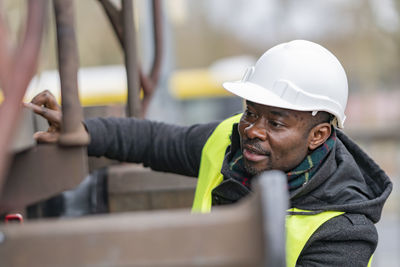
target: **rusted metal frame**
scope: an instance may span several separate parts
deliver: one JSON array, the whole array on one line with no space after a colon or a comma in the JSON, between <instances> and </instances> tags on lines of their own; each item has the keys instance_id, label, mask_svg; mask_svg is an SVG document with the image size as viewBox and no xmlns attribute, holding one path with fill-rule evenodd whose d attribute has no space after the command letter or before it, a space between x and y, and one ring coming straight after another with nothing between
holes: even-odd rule
<instances>
[{"instance_id":1,"label":"rusted metal frame","mask_svg":"<svg viewBox=\"0 0 400 267\"><path fill-rule=\"evenodd\" d=\"M143 97L141 111L141 116L144 116L148 107L149 103L157 85L159 79L160 73L161 63L163 55L162 50L163 45L161 4L159 0L152 0L153 25L154 47L154 55L152 67L149 76L145 75L140 67L138 67L140 82L143 92ZM121 19L121 12L108 0L99 0L103 7L109 19L122 48L124 48L124 33L122 24Z\"/></svg>"},{"instance_id":2,"label":"rusted metal frame","mask_svg":"<svg viewBox=\"0 0 400 267\"><path fill-rule=\"evenodd\" d=\"M153 84L157 84L159 78L161 66L162 52L163 52L162 47L163 42L162 25L162 12L160 0L154 0L152 1L153 13L153 25L154 45L155 43L154 50L154 58L151 72L150 77L153 83Z\"/></svg>"},{"instance_id":3,"label":"rusted metal frame","mask_svg":"<svg viewBox=\"0 0 400 267\"><path fill-rule=\"evenodd\" d=\"M85 145L89 143L89 138L82 124L83 117L83 113L79 98L77 73L79 64L78 59L78 51L76 37L74 27L74 11L73 0L54 0L54 8L57 32L58 59L61 87L62 111L63 113L61 135L60 134L59 144L68 146L73 145Z\"/></svg>"},{"instance_id":4,"label":"rusted metal frame","mask_svg":"<svg viewBox=\"0 0 400 267\"><path fill-rule=\"evenodd\" d=\"M27 87L34 74L37 64L44 25L45 15L47 0L28 1L28 14L26 22L25 31L22 43L14 50L8 42L7 33L3 20L0 21L0 55L5 56L0 59L0 75L2 88L5 98L0 107L0 124L2 128L0 132L0 166L0 192L2 192L6 172L11 158L10 149L14 132L18 124L18 119L22 109L21 103Z\"/></svg>"},{"instance_id":5,"label":"rusted metal frame","mask_svg":"<svg viewBox=\"0 0 400 267\"><path fill-rule=\"evenodd\" d=\"M47 198L63 191L76 187L87 174L87 160L86 149L82 146L88 143L88 136L81 122L82 118L82 111L79 101L77 85L78 56L73 21L73 6L72 0L54 0L54 10L56 18L58 49L59 68L60 72L63 118L63 126L59 144L63 146L47 145L40 145L26 151L21 152L15 155L7 180L4 184L4 190L0 198L0 213L20 208L33 203ZM23 57L27 58L32 55L32 51ZM57 173L56 180L53 173ZM11 95L11 91L7 96ZM36 0L31 0L30 3Z\"/></svg>"},{"instance_id":6,"label":"rusted metal frame","mask_svg":"<svg viewBox=\"0 0 400 267\"><path fill-rule=\"evenodd\" d=\"M161 65L163 54L163 49L162 20L161 4L159 0L152 0L153 20L153 27L154 49L154 56L150 77L145 76L141 70L140 73L140 77L143 90L142 112L144 116L147 110L152 96L155 90L159 80L160 75Z\"/></svg>"},{"instance_id":7,"label":"rusted metal frame","mask_svg":"<svg viewBox=\"0 0 400 267\"><path fill-rule=\"evenodd\" d=\"M87 152L85 147L73 146L75 147L63 147L51 144L40 144L28 150L19 153L14 156L13 162L9 168L8 177L4 185L4 189L0 199L0 214L20 209L29 205L49 198L66 190L72 189L79 185L87 174Z\"/></svg>"},{"instance_id":8,"label":"rusted metal frame","mask_svg":"<svg viewBox=\"0 0 400 267\"><path fill-rule=\"evenodd\" d=\"M0 231L3 235L4 242L0 246L0 266L28 266L32 267L51 266L177 266L185 267L196 266L237 266L262 266L262 236L258 221L260 217L256 214L252 214L255 210L247 205L236 209L227 209L207 215L192 215L187 211L173 211L152 213L124 214L101 216L71 220L62 220L50 222L26 223L17 230L17 225L8 225L0 226ZM238 245L240 245L240 253L237 252Z\"/></svg>"},{"instance_id":9,"label":"rusted metal frame","mask_svg":"<svg viewBox=\"0 0 400 267\"><path fill-rule=\"evenodd\" d=\"M159 212L147 212L90 217L69 221L28 222L22 228L17 225L0 225L0 233L3 237L3 242L0 241L0 266L22 266L29 261L29 266L57 266L61 265L76 266L88 265L93 266L246 266L268 266L281 267L285 266L285 246L281 246L285 241L285 213L288 196L285 174L276 176L264 175L259 182L255 183L255 193L238 204L215 208L211 214L192 214L187 210L178 210ZM270 242L280 240L278 245ZM240 244L240 254L236 248ZM264 239L269 236L276 237Z\"/></svg>"},{"instance_id":10,"label":"rusted metal frame","mask_svg":"<svg viewBox=\"0 0 400 267\"><path fill-rule=\"evenodd\" d=\"M123 27L124 45L123 43L124 51L125 61L127 76L127 85L128 89L127 96L127 115L130 117L141 117L140 87L138 68L138 62L136 42L136 33L134 17L133 8L133 0L122 0L122 13Z\"/></svg>"}]
</instances>

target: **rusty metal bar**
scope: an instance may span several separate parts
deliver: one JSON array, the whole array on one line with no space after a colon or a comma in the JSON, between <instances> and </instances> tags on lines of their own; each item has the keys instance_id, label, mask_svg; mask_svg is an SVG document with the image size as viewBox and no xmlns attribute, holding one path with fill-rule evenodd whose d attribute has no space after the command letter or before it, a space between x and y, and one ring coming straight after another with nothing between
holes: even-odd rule
<instances>
[{"instance_id":1,"label":"rusty metal bar","mask_svg":"<svg viewBox=\"0 0 400 267\"><path fill-rule=\"evenodd\" d=\"M151 71L149 77L145 76L140 69L140 77L143 90L142 115L144 116L148 108L150 101L158 83L160 74L162 58L163 58L163 46L162 23L161 4L159 0L152 0L152 10L153 28L154 50L154 57Z\"/></svg>"},{"instance_id":2,"label":"rusty metal bar","mask_svg":"<svg viewBox=\"0 0 400 267\"><path fill-rule=\"evenodd\" d=\"M179 266L183 267L200 266L240 267L245 266L262 266L262 237L259 220L259 215L255 214L254 209L247 205L238 209L228 209L207 215L192 215L187 211L176 211L136 214L124 214L72 220L62 220L54 222L28 223L18 228L14 225L0 226L4 241L0 246L0 265L20 267L27 266L33 267L52 266L91 266L95 267L106 266ZM237 252L240 245L240 253Z\"/></svg>"},{"instance_id":3,"label":"rusty metal bar","mask_svg":"<svg viewBox=\"0 0 400 267\"><path fill-rule=\"evenodd\" d=\"M57 31L58 61L60 77L63 119L61 137L60 135L59 144L68 146L75 145L85 145L89 143L89 138L82 124L83 114L79 99L77 75L78 69L78 53L77 44L74 27L74 11L73 0L54 0L54 8Z\"/></svg>"},{"instance_id":4,"label":"rusty metal bar","mask_svg":"<svg viewBox=\"0 0 400 267\"><path fill-rule=\"evenodd\" d=\"M153 23L154 47L154 59L150 77L153 83L153 84L157 84L159 78L161 65L162 53L163 52L162 47L163 42L162 27L162 15L161 4L159 0L154 0L152 1L153 11Z\"/></svg>"},{"instance_id":5,"label":"rusty metal bar","mask_svg":"<svg viewBox=\"0 0 400 267\"><path fill-rule=\"evenodd\" d=\"M152 3L153 35L154 43L154 56L150 74L149 75L145 75L139 65L137 66L139 74L140 82L143 92L143 97L141 109L142 118L145 114L152 96L159 80L161 64L163 56L163 52L162 47L163 47L162 20L162 13L161 2L158 0L153 0ZM127 56L127 49L128 45L124 45L125 36L125 32L123 29L123 21L121 21L121 12L108 0L99 0L109 19L120 44L123 49L125 54L125 59ZM132 23L131 26L134 30L134 26ZM130 99L128 96L128 103ZM130 106L129 110L132 109ZM129 28L129 23L127 25Z\"/></svg>"},{"instance_id":6,"label":"rusty metal bar","mask_svg":"<svg viewBox=\"0 0 400 267\"><path fill-rule=\"evenodd\" d=\"M133 0L123 0L122 3L123 32L124 34L124 42L125 60L127 76L128 91L127 102L127 115L131 117L141 117L140 87L138 69L138 63L136 41L136 33L133 10Z\"/></svg>"},{"instance_id":7,"label":"rusty metal bar","mask_svg":"<svg viewBox=\"0 0 400 267\"><path fill-rule=\"evenodd\" d=\"M288 196L286 188L286 178L283 174L278 180L265 177L261 183L257 183L255 193L237 204L216 208L209 214L192 214L187 210L177 210L157 212L148 212L90 217L73 220L65 220L41 222L26 222L23 227L16 225L0 225L0 266L163 266L267 266L281 267L285 266L285 245L284 228L285 213ZM276 198L268 198L266 194L270 194ZM269 241L278 240L278 245ZM265 239L266 236L276 237ZM240 245L240 253L237 252Z\"/></svg>"},{"instance_id":8,"label":"rusty metal bar","mask_svg":"<svg viewBox=\"0 0 400 267\"><path fill-rule=\"evenodd\" d=\"M0 165L0 193L4 184L5 176L10 160L10 145L11 147L14 132L18 124L18 119L20 115L22 108L21 102L25 93L25 91L35 71L37 63L44 25L45 13L47 4L47 0L39 0L37 1L28 1L28 14L23 41L16 49L11 49L7 40L7 33L5 30L4 21L0 21L1 24L0 29L0 55L5 57L0 59L1 71L0 75L2 88L5 98L0 107L0 124L2 128L0 132Z\"/></svg>"}]
</instances>

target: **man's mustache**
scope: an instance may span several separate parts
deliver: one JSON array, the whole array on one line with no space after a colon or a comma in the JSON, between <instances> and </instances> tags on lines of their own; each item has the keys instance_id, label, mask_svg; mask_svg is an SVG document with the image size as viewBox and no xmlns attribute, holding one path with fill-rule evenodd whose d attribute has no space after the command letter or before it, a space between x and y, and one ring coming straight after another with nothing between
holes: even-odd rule
<instances>
[{"instance_id":1,"label":"man's mustache","mask_svg":"<svg viewBox=\"0 0 400 267\"><path fill-rule=\"evenodd\" d=\"M242 143L242 149L245 148L249 148L249 150L261 155L263 155L270 156L270 152L264 149L261 145L259 141L255 139L249 139L247 140L243 140Z\"/></svg>"}]
</instances>

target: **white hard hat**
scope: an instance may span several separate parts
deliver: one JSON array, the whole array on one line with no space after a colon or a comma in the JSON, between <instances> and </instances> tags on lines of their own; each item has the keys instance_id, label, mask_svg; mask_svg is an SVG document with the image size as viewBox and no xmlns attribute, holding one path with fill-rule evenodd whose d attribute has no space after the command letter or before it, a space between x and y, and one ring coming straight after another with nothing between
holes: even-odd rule
<instances>
[{"instance_id":1,"label":"white hard hat","mask_svg":"<svg viewBox=\"0 0 400 267\"><path fill-rule=\"evenodd\" d=\"M262 55L253 67L248 68L242 80L234 82L227 82L223 83L223 87L234 94L253 102L265 105L300 111L314 111L313 115L318 111L325 111L335 116L337 121L338 127L342 128L346 117L344 111L346 107L348 95L348 86L346 74L342 66L336 57L330 52L322 46L312 42L303 40L295 40L290 42L280 44L270 49Z\"/></svg>"}]
</instances>

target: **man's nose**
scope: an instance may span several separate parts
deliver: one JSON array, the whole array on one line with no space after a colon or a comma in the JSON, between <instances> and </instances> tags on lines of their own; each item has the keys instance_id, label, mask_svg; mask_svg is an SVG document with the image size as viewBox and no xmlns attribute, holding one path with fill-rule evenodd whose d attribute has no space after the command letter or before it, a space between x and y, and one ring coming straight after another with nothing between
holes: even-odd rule
<instances>
[{"instance_id":1,"label":"man's nose","mask_svg":"<svg viewBox=\"0 0 400 267\"><path fill-rule=\"evenodd\" d=\"M244 132L249 139L254 139L256 138L261 140L264 141L267 139L267 131L265 126L264 123L261 122L261 120L257 120L257 121L251 124L244 129Z\"/></svg>"}]
</instances>

